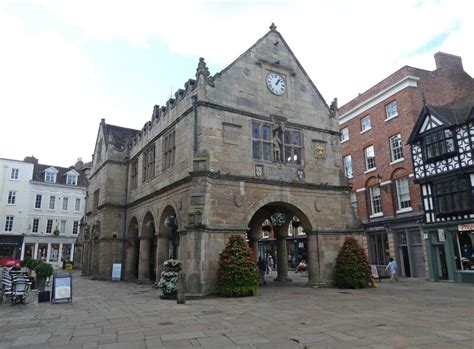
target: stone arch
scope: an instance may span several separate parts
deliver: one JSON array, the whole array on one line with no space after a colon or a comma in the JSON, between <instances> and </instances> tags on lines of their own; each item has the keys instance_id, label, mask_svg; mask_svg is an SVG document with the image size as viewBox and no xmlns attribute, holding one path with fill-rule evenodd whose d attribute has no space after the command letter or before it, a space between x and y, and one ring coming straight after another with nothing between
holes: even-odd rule
<instances>
[{"instance_id":1,"label":"stone arch","mask_svg":"<svg viewBox=\"0 0 474 349\"><path fill-rule=\"evenodd\" d=\"M180 239L178 229L180 225L180 221L178 217L176 208L170 204L166 204L162 210L157 228L157 238L156 261L157 268L156 269L157 274L156 279L158 280L163 270L163 263L169 259L179 259Z\"/></svg>"},{"instance_id":2,"label":"stone arch","mask_svg":"<svg viewBox=\"0 0 474 349\"><path fill-rule=\"evenodd\" d=\"M148 210L145 215L142 221L141 227L139 231L139 234L140 238L152 238L155 234L155 220L153 214Z\"/></svg>"},{"instance_id":3,"label":"stone arch","mask_svg":"<svg viewBox=\"0 0 474 349\"><path fill-rule=\"evenodd\" d=\"M399 167L395 169L391 172L390 178L392 181L405 176L408 176L408 171L403 167Z\"/></svg>"}]
</instances>

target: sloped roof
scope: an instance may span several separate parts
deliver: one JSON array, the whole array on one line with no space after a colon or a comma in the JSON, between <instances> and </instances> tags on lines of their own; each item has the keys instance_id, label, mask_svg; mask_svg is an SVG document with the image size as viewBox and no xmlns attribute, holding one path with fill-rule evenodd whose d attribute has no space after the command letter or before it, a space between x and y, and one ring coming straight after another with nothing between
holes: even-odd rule
<instances>
[{"instance_id":1,"label":"sloped roof","mask_svg":"<svg viewBox=\"0 0 474 349\"><path fill-rule=\"evenodd\" d=\"M104 128L105 140L107 144L111 144L118 148L123 148L129 141L131 139L140 131L138 130L132 129L104 123Z\"/></svg>"},{"instance_id":2,"label":"sloped roof","mask_svg":"<svg viewBox=\"0 0 474 349\"><path fill-rule=\"evenodd\" d=\"M409 138L407 143L410 144L418 138L422 126L425 119L428 115L434 115L443 122L446 126L452 126L464 124L469 119L474 119L474 92L469 94L443 106L439 106L425 105L421 112Z\"/></svg>"},{"instance_id":3,"label":"sloped roof","mask_svg":"<svg viewBox=\"0 0 474 349\"><path fill-rule=\"evenodd\" d=\"M86 179L84 175L81 171L77 171L74 167L68 167L68 168L56 166L41 164L35 164L34 167L32 180L38 182L44 182L44 171L52 167L56 169L58 172L56 176L56 183L53 184L59 184L66 185L66 174L71 171L74 171L79 173L77 184L78 185L69 187L86 187Z\"/></svg>"}]
</instances>

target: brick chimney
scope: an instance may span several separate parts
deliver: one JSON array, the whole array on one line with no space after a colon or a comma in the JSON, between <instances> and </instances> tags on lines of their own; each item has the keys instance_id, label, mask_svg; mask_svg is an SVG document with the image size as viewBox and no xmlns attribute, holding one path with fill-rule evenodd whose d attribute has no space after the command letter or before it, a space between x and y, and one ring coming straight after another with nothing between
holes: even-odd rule
<instances>
[{"instance_id":1,"label":"brick chimney","mask_svg":"<svg viewBox=\"0 0 474 349\"><path fill-rule=\"evenodd\" d=\"M38 159L33 156L28 156L24 158L24 162L32 163L33 164L37 165L38 163Z\"/></svg>"},{"instance_id":2,"label":"brick chimney","mask_svg":"<svg viewBox=\"0 0 474 349\"><path fill-rule=\"evenodd\" d=\"M436 69L446 69L451 70L456 69L463 70L462 58L459 56L454 55L441 52L437 52L434 56L436 65Z\"/></svg>"}]
</instances>

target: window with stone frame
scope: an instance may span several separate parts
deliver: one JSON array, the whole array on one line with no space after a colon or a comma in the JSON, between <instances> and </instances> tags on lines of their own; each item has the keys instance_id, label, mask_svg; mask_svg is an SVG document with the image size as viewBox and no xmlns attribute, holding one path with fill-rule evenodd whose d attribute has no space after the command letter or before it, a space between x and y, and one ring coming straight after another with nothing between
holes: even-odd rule
<instances>
[{"instance_id":1,"label":"window with stone frame","mask_svg":"<svg viewBox=\"0 0 474 349\"><path fill-rule=\"evenodd\" d=\"M143 182L147 181L154 177L155 175L155 144L153 144L147 148L143 153L142 162L143 160Z\"/></svg>"},{"instance_id":2,"label":"window with stone frame","mask_svg":"<svg viewBox=\"0 0 474 349\"><path fill-rule=\"evenodd\" d=\"M72 234L75 235L79 234L78 233L79 221L74 221L73 224Z\"/></svg>"},{"instance_id":3,"label":"window with stone frame","mask_svg":"<svg viewBox=\"0 0 474 349\"><path fill-rule=\"evenodd\" d=\"M382 215L382 206L381 195L380 186L376 185L378 186L373 186L369 187L369 190L370 216L375 216Z\"/></svg>"},{"instance_id":4,"label":"window with stone frame","mask_svg":"<svg viewBox=\"0 0 474 349\"><path fill-rule=\"evenodd\" d=\"M375 155L374 146L373 145L366 147L364 150L365 163L366 171L368 171L376 168Z\"/></svg>"},{"instance_id":5,"label":"window with stone frame","mask_svg":"<svg viewBox=\"0 0 474 349\"><path fill-rule=\"evenodd\" d=\"M342 143L349 140L349 131L348 127L344 127L346 128L341 129L341 143Z\"/></svg>"},{"instance_id":6,"label":"window with stone frame","mask_svg":"<svg viewBox=\"0 0 474 349\"><path fill-rule=\"evenodd\" d=\"M39 229L39 218L35 218L33 219L32 228L32 233L38 233Z\"/></svg>"},{"instance_id":7,"label":"window with stone frame","mask_svg":"<svg viewBox=\"0 0 474 349\"><path fill-rule=\"evenodd\" d=\"M80 211L81 201L81 199L80 198L76 198L75 202L75 206L74 210L77 212Z\"/></svg>"},{"instance_id":8,"label":"window with stone frame","mask_svg":"<svg viewBox=\"0 0 474 349\"><path fill-rule=\"evenodd\" d=\"M17 168L12 168L11 171L10 175L10 179L17 180L19 179L19 169Z\"/></svg>"},{"instance_id":9,"label":"window with stone frame","mask_svg":"<svg viewBox=\"0 0 474 349\"><path fill-rule=\"evenodd\" d=\"M270 124L265 124L256 122L252 122L252 141L253 159L257 160L272 161L272 133Z\"/></svg>"},{"instance_id":10,"label":"window with stone frame","mask_svg":"<svg viewBox=\"0 0 474 349\"><path fill-rule=\"evenodd\" d=\"M386 120L393 118L397 116L398 116L398 109L397 102L396 100L391 102L386 105L385 106Z\"/></svg>"},{"instance_id":11,"label":"window with stone frame","mask_svg":"<svg viewBox=\"0 0 474 349\"><path fill-rule=\"evenodd\" d=\"M361 133L362 133L371 129L371 120L370 115L368 115L364 117L360 120L361 126Z\"/></svg>"},{"instance_id":12,"label":"window with stone frame","mask_svg":"<svg viewBox=\"0 0 474 349\"><path fill-rule=\"evenodd\" d=\"M352 164L352 160L351 155L348 155L343 157L343 165L344 173L347 178L353 178Z\"/></svg>"},{"instance_id":13,"label":"window with stone frame","mask_svg":"<svg viewBox=\"0 0 474 349\"><path fill-rule=\"evenodd\" d=\"M16 202L16 191L12 190L11 189L8 193L7 204L12 205L14 205Z\"/></svg>"},{"instance_id":14,"label":"window with stone frame","mask_svg":"<svg viewBox=\"0 0 474 349\"><path fill-rule=\"evenodd\" d=\"M453 132L449 129L444 129L439 131L431 133L423 137L423 147L424 151L425 159L428 162L434 161L447 156L455 152L455 145Z\"/></svg>"},{"instance_id":15,"label":"window with stone frame","mask_svg":"<svg viewBox=\"0 0 474 349\"><path fill-rule=\"evenodd\" d=\"M452 178L434 182L435 215L438 217L444 217L457 214L466 213L474 213L474 192L471 187L469 176L465 176L450 177Z\"/></svg>"},{"instance_id":16,"label":"window with stone frame","mask_svg":"<svg viewBox=\"0 0 474 349\"><path fill-rule=\"evenodd\" d=\"M37 194L36 196L35 203L35 208L39 209L41 208L42 196L41 194Z\"/></svg>"},{"instance_id":17,"label":"window with stone frame","mask_svg":"<svg viewBox=\"0 0 474 349\"><path fill-rule=\"evenodd\" d=\"M130 185L131 189L136 189L138 184L138 159L136 159L132 161L130 168Z\"/></svg>"},{"instance_id":18,"label":"window with stone frame","mask_svg":"<svg viewBox=\"0 0 474 349\"><path fill-rule=\"evenodd\" d=\"M401 177L403 178L396 179L395 182L396 191L397 199L397 203L398 211L400 211L407 210L411 208L411 204L409 186L409 182L408 177Z\"/></svg>"},{"instance_id":19,"label":"window with stone frame","mask_svg":"<svg viewBox=\"0 0 474 349\"><path fill-rule=\"evenodd\" d=\"M401 138L401 134L398 134L393 136L389 139L391 154L391 161L393 162L398 160L402 160L404 158L403 153L403 147Z\"/></svg>"},{"instance_id":20,"label":"window with stone frame","mask_svg":"<svg viewBox=\"0 0 474 349\"><path fill-rule=\"evenodd\" d=\"M298 165L302 165L302 145L301 132L296 130L284 130L284 159L286 159L286 163Z\"/></svg>"},{"instance_id":21,"label":"window with stone frame","mask_svg":"<svg viewBox=\"0 0 474 349\"><path fill-rule=\"evenodd\" d=\"M55 202L56 198L55 196L50 196L49 207L50 210L54 210L55 206Z\"/></svg>"},{"instance_id":22,"label":"window with stone frame","mask_svg":"<svg viewBox=\"0 0 474 349\"><path fill-rule=\"evenodd\" d=\"M166 170L174 166L175 162L175 130L173 130L163 137L163 170Z\"/></svg>"},{"instance_id":23,"label":"window with stone frame","mask_svg":"<svg viewBox=\"0 0 474 349\"><path fill-rule=\"evenodd\" d=\"M51 234L52 233L53 221L52 219L48 219L47 222L46 228L46 232L47 234Z\"/></svg>"},{"instance_id":24,"label":"window with stone frame","mask_svg":"<svg viewBox=\"0 0 474 349\"><path fill-rule=\"evenodd\" d=\"M13 230L14 216L9 216L11 215L7 216L6 217L4 228L4 231L7 232L11 232Z\"/></svg>"},{"instance_id":25,"label":"window with stone frame","mask_svg":"<svg viewBox=\"0 0 474 349\"><path fill-rule=\"evenodd\" d=\"M68 197L63 197L62 208L63 211L67 211L68 209Z\"/></svg>"}]
</instances>

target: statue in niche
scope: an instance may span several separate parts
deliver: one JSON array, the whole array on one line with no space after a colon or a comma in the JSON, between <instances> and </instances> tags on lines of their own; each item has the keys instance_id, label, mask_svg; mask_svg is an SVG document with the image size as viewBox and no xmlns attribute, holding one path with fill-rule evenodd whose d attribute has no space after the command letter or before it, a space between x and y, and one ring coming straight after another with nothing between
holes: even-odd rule
<instances>
[{"instance_id":1,"label":"statue in niche","mask_svg":"<svg viewBox=\"0 0 474 349\"><path fill-rule=\"evenodd\" d=\"M282 162L282 156L283 134L283 127L281 123L282 122L275 122L272 127L273 137L272 144L273 142L273 161L276 162Z\"/></svg>"}]
</instances>

